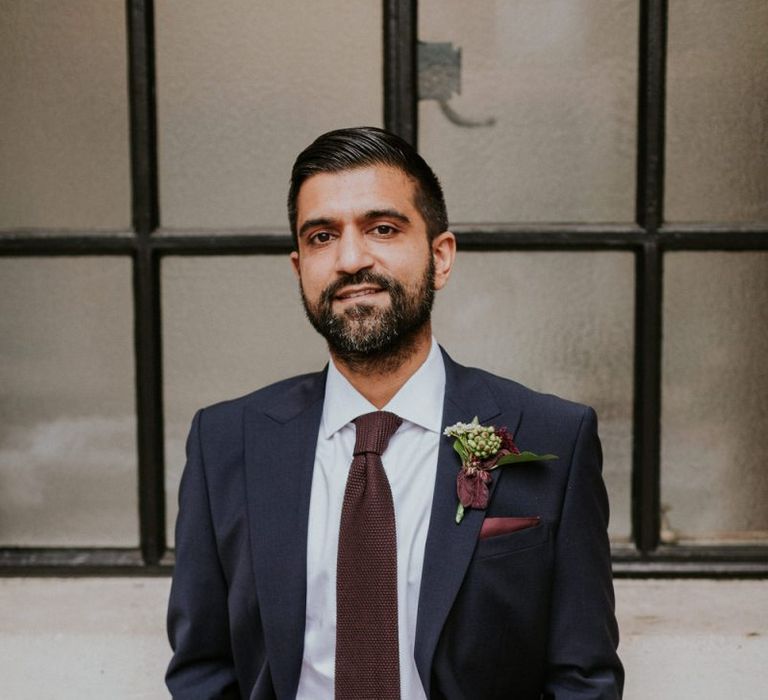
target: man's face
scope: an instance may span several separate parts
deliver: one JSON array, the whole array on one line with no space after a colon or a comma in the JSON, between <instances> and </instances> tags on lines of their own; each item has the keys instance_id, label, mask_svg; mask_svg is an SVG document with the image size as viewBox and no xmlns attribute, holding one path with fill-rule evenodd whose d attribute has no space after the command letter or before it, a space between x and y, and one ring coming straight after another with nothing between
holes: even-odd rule
<instances>
[{"instance_id":1,"label":"man's face","mask_svg":"<svg viewBox=\"0 0 768 700\"><path fill-rule=\"evenodd\" d=\"M317 174L303 183L297 199L298 252L290 256L300 281L305 310L311 323L327 340L333 353L342 358L375 356L395 352L429 321L435 288L441 288L448 275L435 269L436 257L427 235L426 224L414 204L414 183L401 171L387 166L373 166L335 173Z\"/></svg>"}]
</instances>

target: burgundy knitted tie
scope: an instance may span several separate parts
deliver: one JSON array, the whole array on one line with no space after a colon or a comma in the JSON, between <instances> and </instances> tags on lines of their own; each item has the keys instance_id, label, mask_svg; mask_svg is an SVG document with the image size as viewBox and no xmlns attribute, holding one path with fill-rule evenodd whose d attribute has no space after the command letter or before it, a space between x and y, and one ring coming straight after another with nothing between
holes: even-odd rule
<instances>
[{"instance_id":1,"label":"burgundy knitted tie","mask_svg":"<svg viewBox=\"0 0 768 700\"><path fill-rule=\"evenodd\" d=\"M380 457L402 420L393 413L378 411L356 418L356 443L346 486L341 518L337 566L337 616L335 678L335 700L400 700L397 604L397 572L395 519L391 491Z\"/></svg>"}]
</instances>

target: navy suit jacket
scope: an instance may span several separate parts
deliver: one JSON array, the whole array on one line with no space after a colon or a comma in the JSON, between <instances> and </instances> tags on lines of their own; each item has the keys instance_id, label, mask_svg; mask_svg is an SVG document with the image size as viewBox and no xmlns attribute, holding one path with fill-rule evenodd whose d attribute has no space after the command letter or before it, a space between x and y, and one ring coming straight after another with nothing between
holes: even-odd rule
<instances>
[{"instance_id":1,"label":"navy suit jacket","mask_svg":"<svg viewBox=\"0 0 768 700\"><path fill-rule=\"evenodd\" d=\"M481 422L508 427L520 449L559 455L557 460L505 466L494 470L488 510L468 510L460 525L455 522L458 457L449 438L441 437L432 511L427 538L416 631L415 660L428 698L457 699L620 698L624 674L615 650L618 642L607 532L608 504L601 476L601 453L593 409L532 391L512 381L456 364L445 354L446 378L443 425L479 418ZM165 679L175 698L295 698L301 669L305 623L307 530L311 482L326 376L323 372L290 379L196 413L187 443L188 459L180 489L180 509L176 531L176 566L169 604L168 627L174 654ZM479 539L484 517L540 517L538 524L518 531Z\"/></svg>"}]
</instances>

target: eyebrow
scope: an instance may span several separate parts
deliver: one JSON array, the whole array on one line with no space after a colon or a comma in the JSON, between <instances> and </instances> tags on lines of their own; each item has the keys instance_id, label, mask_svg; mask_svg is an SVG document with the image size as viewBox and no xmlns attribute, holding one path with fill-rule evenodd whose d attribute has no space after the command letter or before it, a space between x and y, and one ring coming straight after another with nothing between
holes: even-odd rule
<instances>
[{"instance_id":1,"label":"eyebrow","mask_svg":"<svg viewBox=\"0 0 768 700\"><path fill-rule=\"evenodd\" d=\"M377 209L366 211L362 219L367 220L372 220L382 218L388 218L396 220L403 224L410 224L411 222L408 216L394 209L384 208L386 209Z\"/></svg>"},{"instance_id":2,"label":"eyebrow","mask_svg":"<svg viewBox=\"0 0 768 700\"><path fill-rule=\"evenodd\" d=\"M308 230L315 227L320 226L331 226L334 222L334 220L329 218L323 217L318 218L309 219L302 224L298 232L298 235L301 236Z\"/></svg>"},{"instance_id":3,"label":"eyebrow","mask_svg":"<svg viewBox=\"0 0 768 700\"><path fill-rule=\"evenodd\" d=\"M395 209L386 208L384 209L374 209L366 211L360 219L367 221L383 218L388 218L396 220L403 224L410 224L411 221L409 217ZM309 230L316 227L332 226L335 222L334 219L326 217L319 217L317 218L309 219L303 223L299 229L298 233L299 237L303 235Z\"/></svg>"}]
</instances>

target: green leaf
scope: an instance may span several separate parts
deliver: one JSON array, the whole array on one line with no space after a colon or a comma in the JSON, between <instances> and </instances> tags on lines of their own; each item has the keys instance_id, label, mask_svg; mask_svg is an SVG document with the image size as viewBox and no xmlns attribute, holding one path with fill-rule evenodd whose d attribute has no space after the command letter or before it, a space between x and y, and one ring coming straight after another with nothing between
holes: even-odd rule
<instances>
[{"instance_id":1,"label":"green leaf","mask_svg":"<svg viewBox=\"0 0 768 700\"><path fill-rule=\"evenodd\" d=\"M514 454L506 455L500 459L493 468L504 465L536 461L547 461L559 458L555 455L551 454L538 455L534 453L525 451L519 454Z\"/></svg>"},{"instance_id":2,"label":"green leaf","mask_svg":"<svg viewBox=\"0 0 768 700\"><path fill-rule=\"evenodd\" d=\"M463 518L464 514L464 508L460 501L459 503L456 512L455 521L458 525L459 524Z\"/></svg>"},{"instance_id":3,"label":"green leaf","mask_svg":"<svg viewBox=\"0 0 768 700\"><path fill-rule=\"evenodd\" d=\"M454 441L453 446L454 449L459 455L463 464L468 461L468 455L465 449L458 439Z\"/></svg>"}]
</instances>

